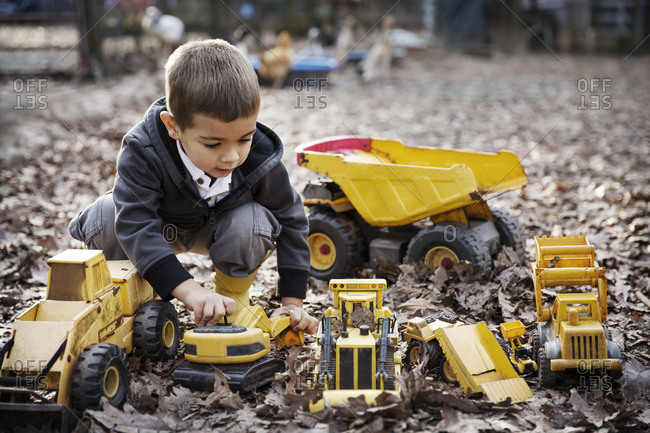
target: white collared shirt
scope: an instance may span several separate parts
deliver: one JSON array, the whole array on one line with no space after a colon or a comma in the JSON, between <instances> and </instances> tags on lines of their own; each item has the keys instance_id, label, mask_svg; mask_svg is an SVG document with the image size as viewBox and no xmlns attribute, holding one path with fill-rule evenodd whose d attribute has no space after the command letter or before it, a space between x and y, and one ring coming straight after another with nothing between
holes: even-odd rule
<instances>
[{"instance_id":1,"label":"white collared shirt","mask_svg":"<svg viewBox=\"0 0 650 433\"><path fill-rule=\"evenodd\" d=\"M228 176L222 178L218 178L210 185L212 178L206 174L203 170L199 169L189 158L184 151L178 139L177 144L178 151L183 162L193 179L202 198L206 200L209 206L211 206L226 196L230 191L230 185L232 178L232 173L229 173Z\"/></svg>"}]
</instances>

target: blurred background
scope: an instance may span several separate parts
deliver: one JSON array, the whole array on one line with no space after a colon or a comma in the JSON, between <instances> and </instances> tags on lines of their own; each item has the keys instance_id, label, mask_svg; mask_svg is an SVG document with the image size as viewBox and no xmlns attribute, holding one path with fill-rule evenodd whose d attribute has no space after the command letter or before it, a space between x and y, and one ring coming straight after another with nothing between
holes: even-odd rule
<instances>
[{"instance_id":1,"label":"blurred background","mask_svg":"<svg viewBox=\"0 0 650 433\"><path fill-rule=\"evenodd\" d=\"M355 18L352 33L358 49L369 48L373 39L361 37L377 26L389 11L395 22L390 37L394 45L410 48L438 48L479 55L488 55L494 52L518 53L553 50L559 52L586 53L627 53L639 45L650 32L650 0L413 0L397 2L393 0L289 0L227 1L203 0L0 0L0 74L69 74L76 77L96 77L130 72L147 67L160 54L161 46L195 38L220 37L236 42L243 40L252 54L274 46L274 35L287 30L294 41L302 43L315 39L324 50L322 54L332 54L338 40L346 30L346 18ZM156 7L161 16L147 19L147 8ZM650 43L638 48L642 52L649 52ZM174 27L174 19L182 26L181 30Z\"/></svg>"}]
</instances>

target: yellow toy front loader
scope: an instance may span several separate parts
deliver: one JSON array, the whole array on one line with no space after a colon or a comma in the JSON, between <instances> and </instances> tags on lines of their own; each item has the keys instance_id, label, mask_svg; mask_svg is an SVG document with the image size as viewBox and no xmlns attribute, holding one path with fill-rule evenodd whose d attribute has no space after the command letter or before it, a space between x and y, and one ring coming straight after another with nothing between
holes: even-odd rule
<instances>
[{"instance_id":1,"label":"yellow toy front loader","mask_svg":"<svg viewBox=\"0 0 650 433\"><path fill-rule=\"evenodd\" d=\"M587 374L606 373L615 378L619 376L622 368L622 355L620 347L612 339L611 333L604 323L607 317L607 284L604 268L599 267L595 259L595 247L589 243L585 235L563 236L535 237L536 261L530 264L534 284L538 325L533 335L533 344L534 356L537 361L540 384L544 386L555 386L562 372L569 370ZM590 292L557 293L552 306L544 306L541 293L544 288L558 286L589 286L597 289L598 296Z\"/></svg>"},{"instance_id":2,"label":"yellow toy front loader","mask_svg":"<svg viewBox=\"0 0 650 433\"><path fill-rule=\"evenodd\" d=\"M126 354L133 352L154 360L166 360L175 357L180 342L176 312L170 303L154 299L153 288L139 276L130 261L107 261L100 250L67 250L48 260L49 272L46 298L20 314L14 322L10 337L0 349L1 370L0 385L0 412L3 430L37 423L33 427L43 430L67 430L74 426L81 412L87 408L99 408L102 397L106 397L111 405L120 407L126 400L130 381Z\"/></svg>"}]
</instances>

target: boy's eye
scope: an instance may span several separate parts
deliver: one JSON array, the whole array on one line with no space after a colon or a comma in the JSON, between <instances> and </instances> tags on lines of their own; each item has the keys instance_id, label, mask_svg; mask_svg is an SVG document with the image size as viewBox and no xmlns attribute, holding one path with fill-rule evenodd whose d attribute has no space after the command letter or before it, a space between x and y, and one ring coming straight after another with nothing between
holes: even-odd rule
<instances>
[{"instance_id":1,"label":"boy's eye","mask_svg":"<svg viewBox=\"0 0 650 433\"><path fill-rule=\"evenodd\" d=\"M204 143L204 146L210 148L214 148L220 145L222 143Z\"/></svg>"}]
</instances>

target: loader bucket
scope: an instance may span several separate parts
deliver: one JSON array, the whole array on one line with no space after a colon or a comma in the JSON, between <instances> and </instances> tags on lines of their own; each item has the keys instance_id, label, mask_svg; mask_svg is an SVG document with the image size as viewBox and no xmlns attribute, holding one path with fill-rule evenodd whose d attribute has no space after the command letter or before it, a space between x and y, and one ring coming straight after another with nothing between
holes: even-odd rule
<instances>
[{"instance_id":1,"label":"loader bucket","mask_svg":"<svg viewBox=\"0 0 650 433\"><path fill-rule=\"evenodd\" d=\"M78 420L78 416L69 408L61 404L29 401L30 402L14 402L10 400L22 400L29 399L32 392L21 389L13 388L0 388L0 423L3 431L15 431L18 429L22 429L26 431L41 431L67 433L72 431L76 427Z\"/></svg>"}]
</instances>

